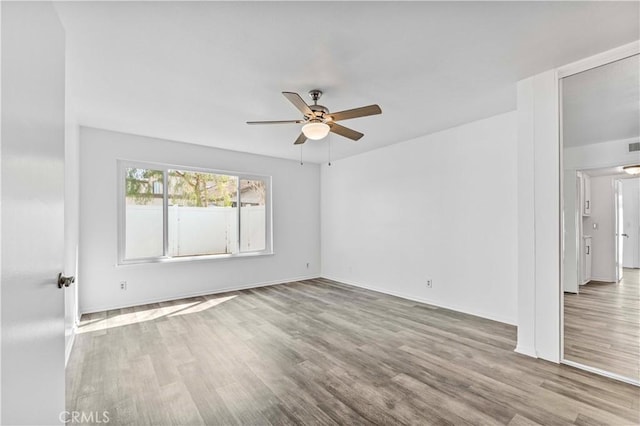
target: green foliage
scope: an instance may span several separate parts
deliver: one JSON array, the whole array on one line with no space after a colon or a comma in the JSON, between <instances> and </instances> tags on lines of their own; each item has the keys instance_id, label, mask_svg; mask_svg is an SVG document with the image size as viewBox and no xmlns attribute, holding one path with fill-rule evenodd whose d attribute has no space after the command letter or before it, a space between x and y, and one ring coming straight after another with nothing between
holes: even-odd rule
<instances>
[{"instance_id":1,"label":"green foliage","mask_svg":"<svg viewBox=\"0 0 640 426\"><path fill-rule=\"evenodd\" d=\"M168 188L169 204L196 207L218 206L223 207L232 207L237 200L237 192L238 182L237 177L208 173L174 170L168 170ZM163 199L163 171L137 168L126 168L126 194L128 199L133 199L136 204L149 204L155 199ZM264 183L260 181L243 181L243 187L256 191L264 197ZM157 190L154 194L154 184Z\"/></svg>"},{"instance_id":2,"label":"green foliage","mask_svg":"<svg viewBox=\"0 0 640 426\"><path fill-rule=\"evenodd\" d=\"M179 205L201 207L207 207L211 205L225 207L231 207L236 198L237 188L237 179L231 176L197 172L191 172L175 170L169 170L169 188L170 204Z\"/></svg>"},{"instance_id":3,"label":"green foliage","mask_svg":"<svg viewBox=\"0 0 640 426\"><path fill-rule=\"evenodd\" d=\"M154 192L154 182L159 182L162 186L163 178L163 172L156 170L133 168L127 168L125 181L126 185L126 196L133 199L136 204L149 204L157 196Z\"/></svg>"}]
</instances>

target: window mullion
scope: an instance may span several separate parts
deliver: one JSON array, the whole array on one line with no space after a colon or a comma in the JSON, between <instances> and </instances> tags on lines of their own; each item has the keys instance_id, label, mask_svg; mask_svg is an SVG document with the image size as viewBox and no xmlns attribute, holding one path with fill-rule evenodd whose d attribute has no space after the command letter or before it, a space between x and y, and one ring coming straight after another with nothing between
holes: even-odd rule
<instances>
[{"instance_id":1,"label":"window mullion","mask_svg":"<svg viewBox=\"0 0 640 426\"><path fill-rule=\"evenodd\" d=\"M118 248L118 259L121 263L125 259L126 249L126 196L127 192L126 177L126 167L122 162L118 162L118 220L119 243Z\"/></svg>"},{"instance_id":2,"label":"window mullion","mask_svg":"<svg viewBox=\"0 0 640 426\"><path fill-rule=\"evenodd\" d=\"M240 194L241 180L241 176L237 176L237 189L236 194L237 202L236 200L237 208L237 230L238 228L237 235L237 252L240 253L241 251L241 201Z\"/></svg>"},{"instance_id":3,"label":"window mullion","mask_svg":"<svg viewBox=\"0 0 640 426\"><path fill-rule=\"evenodd\" d=\"M169 257L168 246L169 242L168 233L168 170L166 167L163 171L163 257Z\"/></svg>"}]
</instances>

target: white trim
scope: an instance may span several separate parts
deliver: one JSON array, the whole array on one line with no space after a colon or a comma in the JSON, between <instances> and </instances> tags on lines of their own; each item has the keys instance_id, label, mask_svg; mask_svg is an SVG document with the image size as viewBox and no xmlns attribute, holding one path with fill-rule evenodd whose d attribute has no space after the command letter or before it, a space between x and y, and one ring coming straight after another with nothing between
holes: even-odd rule
<instances>
[{"instance_id":1,"label":"white trim","mask_svg":"<svg viewBox=\"0 0 640 426\"><path fill-rule=\"evenodd\" d=\"M75 338L77 329L77 324L74 324L74 327L72 328L70 337L68 342L65 348L65 368L67 367L70 356L75 342Z\"/></svg>"},{"instance_id":2,"label":"white trim","mask_svg":"<svg viewBox=\"0 0 640 426\"><path fill-rule=\"evenodd\" d=\"M598 368L592 367L576 362L564 359L562 358L561 363L572 367L586 371L603 376L620 381L636 386L640 387L640 381L624 376L609 372Z\"/></svg>"},{"instance_id":3,"label":"white trim","mask_svg":"<svg viewBox=\"0 0 640 426\"><path fill-rule=\"evenodd\" d=\"M2 418L2 367L2 340L0 337L0 423ZM2 225L1 215L2 209L2 189L1 181L2 171L1 160L0 162L0 241L2 241ZM2 68L1 64L2 60L2 56L0 53L0 99L2 99L2 83L1 85L2 77ZM1 243L0 246L0 277L2 272L2 256ZM1 304L2 296L2 285L0 285L0 319L1 317L2 308L1 310L2 302ZM0 132L0 161L2 156L2 132ZM2 8L0 4L0 22L2 22ZM0 102L0 121L2 116L2 107L1 109L2 102ZM0 31L0 47L2 44L2 36L1 38L2 31ZM1 128L1 121L0 126ZM0 333L1 336L1 330Z\"/></svg>"},{"instance_id":4,"label":"white trim","mask_svg":"<svg viewBox=\"0 0 640 426\"><path fill-rule=\"evenodd\" d=\"M616 282L615 277L602 277L592 276L590 280L591 281L607 282L614 283ZM587 283L583 284L586 285Z\"/></svg>"},{"instance_id":5,"label":"white trim","mask_svg":"<svg viewBox=\"0 0 640 426\"><path fill-rule=\"evenodd\" d=\"M80 316L84 314L100 312L116 309L126 308L154 303L165 302L200 296L211 295L223 293L275 285L285 284L293 282L321 278L317 275L310 275L278 280L268 281L249 284L237 286L227 287L219 289L212 289L195 292L186 293L179 295L162 298L155 298L145 299L133 303L121 305L114 305L96 306L83 309L80 312Z\"/></svg>"},{"instance_id":6,"label":"white trim","mask_svg":"<svg viewBox=\"0 0 640 426\"><path fill-rule=\"evenodd\" d=\"M623 195L622 181L619 177L613 180L613 203L614 231L614 269L613 274L615 278L615 283L619 283L623 278L624 274L623 257L623 253L624 249L620 245L625 243L622 239L622 235L624 235L624 225L620 220L620 212L623 211L623 206L620 205Z\"/></svg>"},{"instance_id":7,"label":"white trim","mask_svg":"<svg viewBox=\"0 0 640 426\"><path fill-rule=\"evenodd\" d=\"M591 56L575 62L562 66L557 69L558 73L558 78L563 78L611 63L635 55L640 54L640 40L635 41L601 53Z\"/></svg>"},{"instance_id":8,"label":"white trim","mask_svg":"<svg viewBox=\"0 0 640 426\"><path fill-rule=\"evenodd\" d=\"M534 275L535 285L534 308L535 316L534 339L537 357L556 363L560 362L559 350L560 344L559 328L561 313L560 303L557 298L560 288L553 289L553 285L559 283L562 277L560 265L562 261L559 242L562 235L561 228L561 220L560 187L562 175L561 169L560 144L559 84L557 70L550 70L534 77L533 109L534 113L533 138L533 178L534 186L533 193L534 213L533 217L534 237ZM554 197L548 196L552 187L553 191ZM556 302L555 309L550 309Z\"/></svg>"},{"instance_id":9,"label":"white trim","mask_svg":"<svg viewBox=\"0 0 640 426\"><path fill-rule=\"evenodd\" d=\"M163 248L163 254L166 255L169 251L169 231L168 227L169 219L169 207L168 194L169 190L168 175L167 171L163 170L163 195L162 208ZM119 251L118 263L123 264L127 262L124 257L126 246L126 177L124 180L124 190L118 194L119 202L123 203L124 205L122 212L122 222L118 222L117 226L123 228L122 234L124 239L122 241L118 241ZM122 176L124 173L124 167L120 166L118 179L123 181Z\"/></svg>"},{"instance_id":10,"label":"white trim","mask_svg":"<svg viewBox=\"0 0 640 426\"><path fill-rule=\"evenodd\" d=\"M515 349L514 348L514 352L531 357L536 358L538 358L537 354L534 347L529 346L517 345Z\"/></svg>"},{"instance_id":11,"label":"white trim","mask_svg":"<svg viewBox=\"0 0 640 426\"><path fill-rule=\"evenodd\" d=\"M272 252L258 251L260 252L245 252L225 254L203 255L182 256L170 257L148 258L128 260L124 260L120 263L116 263L114 267L119 268L140 265L147 265L156 263L175 263L197 261L212 261L226 259L238 259L250 257L268 256L272 256L276 253Z\"/></svg>"},{"instance_id":12,"label":"white trim","mask_svg":"<svg viewBox=\"0 0 640 426\"><path fill-rule=\"evenodd\" d=\"M560 360L564 359L564 264L565 260L564 253L565 247L564 234L565 223L564 216L564 141L563 137L562 94L562 80L560 77L560 71L556 69L556 92L558 95L558 190L559 197L558 202L558 207L560 210L558 228L558 239L560 246L560 258L558 268L559 273L558 277L560 296L560 300L558 304L558 316L560 320L560 331L558 334L558 346L560 349ZM576 228L581 221L577 213L582 211L582 207L578 201L572 213L576 218ZM576 254L576 259L578 263L577 267L580 268L580 263L583 257ZM576 290L580 293L580 284ZM579 253L580 249L576 248L576 253ZM581 196L576 193L579 200ZM571 174L577 176L576 172ZM574 181L577 178L573 177ZM577 283L580 283L580 278Z\"/></svg>"},{"instance_id":13,"label":"white trim","mask_svg":"<svg viewBox=\"0 0 640 426\"><path fill-rule=\"evenodd\" d=\"M321 277L323 278L344 284L365 289L376 292L397 297L442 308L447 309L466 314L507 324L517 326L517 320L507 318L502 316L491 313L475 311L470 311L467 309L458 305L444 303L428 299L417 297L399 292L391 291L374 287L350 280L324 275Z\"/></svg>"}]
</instances>

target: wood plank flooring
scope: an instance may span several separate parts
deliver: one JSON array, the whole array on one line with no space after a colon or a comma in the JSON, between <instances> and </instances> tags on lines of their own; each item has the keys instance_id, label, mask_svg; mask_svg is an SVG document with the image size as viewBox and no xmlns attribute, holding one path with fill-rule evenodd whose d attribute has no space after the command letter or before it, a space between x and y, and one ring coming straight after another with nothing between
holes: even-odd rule
<instances>
[{"instance_id":1,"label":"wood plank flooring","mask_svg":"<svg viewBox=\"0 0 640 426\"><path fill-rule=\"evenodd\" d=\"M565 293L564 306L564 314L565 358L576 362L595 367L640 381L640 269L624 268L623 279L619 284L593 281L580 287L580 294Z\"/></svg>"},{"instance_id":2,"label":"wood plank flooring","mask_svg":"<svg viewBox=\"0 0 640 426\"><path fill-rule=\"evenodd\" d=\"M67 410L84 412L109 411L111 425L201 425L378 424L382 425L411 424L602 425L631 425L640 423L640 388L603 378L577 369L530 358L514 353L516 327L320 279L84 315L68 367Z\"/></svg>"}]
</instances>

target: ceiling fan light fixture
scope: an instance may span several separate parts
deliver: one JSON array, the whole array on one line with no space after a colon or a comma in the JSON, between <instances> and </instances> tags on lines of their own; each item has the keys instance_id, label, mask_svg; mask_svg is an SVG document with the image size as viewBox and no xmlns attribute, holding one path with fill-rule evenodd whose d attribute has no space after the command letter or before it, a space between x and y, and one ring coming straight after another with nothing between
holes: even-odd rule
<instances>
[{"instance_id":1,"label":"ceiling fan light fixture","mask_svg":"<svg viewBox=\"0 0 640 426\"><path fill-rule=\"evenodd\" d=\"M313 121L306 124L302 127L302 131L305 136L309 139L314 140L318 140L322 139L327 136L330 130L330 126L325 123L318 121Z\"/></svg>"},{"instance_id":2,"label":"ceiling fan light fixture","mask_svg":"<svg viewBox=\"0 0 640 426\"><path fill-rule=\"evenodd\" d=\"M623 167L623 170L627 173L631 175L635 175L640 174L640 164L636 164L638 165L631 165Z\"/></svg>"},{"instance_id":3,"label":"ceiling fan light fixture","mask_svg":"<svg viewBox=\"0 0 640 426\"><path fill-rule=\"evenodd\" d=\"M381 114L382 110L378 105L374 104L362 107L336 112L332 112L324 106L316 104L322 93L320 90L315 89L309 92L314 104L309 106L296 92L282 92L286 99L292 103L295 108L299 110L303 115L302 119L293 120L247 121L247 124L253 125L258 124L303 124L302 131L293 144L298 145L304 144L306 140L319 140L324 138L331 132L353 141L359 141L364 135L364 134L336 123L339 121Z\"/></svg>"}]
</instances>

